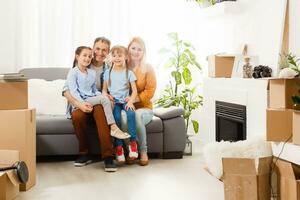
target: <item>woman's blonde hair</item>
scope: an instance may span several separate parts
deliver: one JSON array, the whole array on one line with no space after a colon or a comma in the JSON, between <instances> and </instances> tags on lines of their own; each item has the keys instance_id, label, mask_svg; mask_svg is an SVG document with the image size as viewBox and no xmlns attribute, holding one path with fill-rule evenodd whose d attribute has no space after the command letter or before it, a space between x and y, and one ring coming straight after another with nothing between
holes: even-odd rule
<instances>
[{"instance_id":1,"label":"woman's blonde hair","mask_svg":"<svg viewBox=\"0 0 300 200\"><path fill-rule=\"evenodd\" d=\"M142 73L146 73L148 70L150 66L150 65L146 63L146 49L145 44L142 38L138 37L133 37L129 43L128 46L128 51L129 53L130 46L135 42L139 44L140 45L141 45L143 51L143 55L142 57L140 66ZM129 55L128 60L129 65L131 65L131 62L130 57Z\"/></svg>"}]
</instances>

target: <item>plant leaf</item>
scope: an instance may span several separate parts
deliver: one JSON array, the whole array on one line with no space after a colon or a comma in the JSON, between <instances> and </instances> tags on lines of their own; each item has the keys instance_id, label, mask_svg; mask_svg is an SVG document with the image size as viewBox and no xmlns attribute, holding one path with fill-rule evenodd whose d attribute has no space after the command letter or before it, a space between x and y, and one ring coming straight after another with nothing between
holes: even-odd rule
<instances>
[{"instance_id":1,"label":"plant leaf","mask_svg":"<svg viewBox=\"0 0 300 200\"><path fill-rule=\"evenodd\" d=\"M195 133L198 133L199 129L199 125L198 121L194 120L190 120L192 121L193 128Z\"/></svg>"},{"instance_id":2,"label":"plant leaf","mask_svg":"<svg viewBox=\"0 0 300 200\"><path fill-rule=\"evenodd\" d=\"M190 70L186 67L185 67L182 74L185 84L188 85L192 82L192 78Z\"/></svg>"},{"instance_id":3,"label":"plant leaf","mask_svg":"<svg viewBox=\"0 0 300 200\"><path fill-rule=\"evenodd\" d=\"M177 85L179 85L183 82L181 80L181 76L180 72L176 71L172 71L171 74L174 78Z\"/></svg>"}]
</instances>

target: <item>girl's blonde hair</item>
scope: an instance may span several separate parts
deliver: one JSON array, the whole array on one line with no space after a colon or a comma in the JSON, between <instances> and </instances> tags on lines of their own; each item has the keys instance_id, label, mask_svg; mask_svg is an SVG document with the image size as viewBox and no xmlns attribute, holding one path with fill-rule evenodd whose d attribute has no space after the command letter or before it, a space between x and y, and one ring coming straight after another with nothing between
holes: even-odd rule
<instances>
[{"instance_id":1,"label":"girl's blonde hair","mask_svg":"<svg viewBox=\"0 0 300 200\"><path fill-rule=\"evenodd\" d=\"M110 51L110 56L109 54L110 58L114 53L120 54L124 54L126 58L125 61L126 74L126 78L128 83L128 88L130 88L130 85L128 79L128 49L127 51L126 47L119 45L115 45L117 46L113 46ZM111 72L114 66L114 63L112 63L112 64L109 71L109 75L108 86L112 85L111 84Z\"/></svg>"},{"instance_id":2,"label":"girl's blonde hair","mask_svg":"<svg viewBox=\"0 0 300 200\"><path fill-rule=\"evenodd\" d=\"M129 43L128 46L128 52L129 50L131 45L135 42L139 44L140 45L141 45L143 51L143 55L142 57L140 66L142 73L146 73L150 67L150 65L146 63L146 49L145 44L142 38L138 37L133 37ZM129 55L128 59L129 65L131 64L130 57Z\"/></svg>"}]
</instances>

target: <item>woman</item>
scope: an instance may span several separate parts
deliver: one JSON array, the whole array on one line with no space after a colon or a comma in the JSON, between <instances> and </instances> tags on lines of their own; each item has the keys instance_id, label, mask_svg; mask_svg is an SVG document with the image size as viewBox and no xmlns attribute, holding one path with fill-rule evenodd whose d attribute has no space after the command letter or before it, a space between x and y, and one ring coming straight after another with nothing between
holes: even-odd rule
<instances>
[{"instance_id":1,"label":"woman","mask_svg":"<svg viewBox=\"0 0 300 200\"><path fill-rule=\"evenodd\" d=\"M153 113L152 109L153 105L151 100L155 92L156 88L156 78L155 73L153 68L150 64L146 63L146 50L144 41L138 37L134 37L130 42L128 46L128 64L129 68L135 73L137 79L136 82L137 90L138 94L134 105L136 109L136 121L137 135L139 146L140 160L139 164L142 166L148 165L147 145L146 136L146 130L145 126L151 121L153 117Z\"/></svg>"}]
</instances>

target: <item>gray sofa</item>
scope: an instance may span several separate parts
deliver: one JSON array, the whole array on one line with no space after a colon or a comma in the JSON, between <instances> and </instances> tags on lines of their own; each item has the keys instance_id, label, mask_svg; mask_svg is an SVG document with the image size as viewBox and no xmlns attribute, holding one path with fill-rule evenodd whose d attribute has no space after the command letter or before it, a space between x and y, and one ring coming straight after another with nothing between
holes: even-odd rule
<instances>
[{"instance_id":1,"label":"gray sofa","mask_svg":"<svg viewBox=\"0 0 300 200\"><path fill-rule=\"evenodd\" d=\"M151 122L146 127L147 132L148 152L151 153L157 153L164 158L182 158L183 152L184 151L186 138L185 133L185 124L182 116L184 111L182 108L173 107L169 108L154 108L154 116ZM65 115L58 115L54 116L50 115L36 115L37 127L37 146L37 155L40 156L67 155L76 155L78 152L78 143L73 128L71 120L67 119ZM25 75L30 79L44 79L48 81L59 79L65 79L68 72L69 68L26 68L19 71ZM89 144L91 153L96 154L100 153L100 148L99 141L97 136L95 124L91 118L89 124L88 136ZM60 93L62 91L56 91Z\"/></svg>"}]
</instances>

